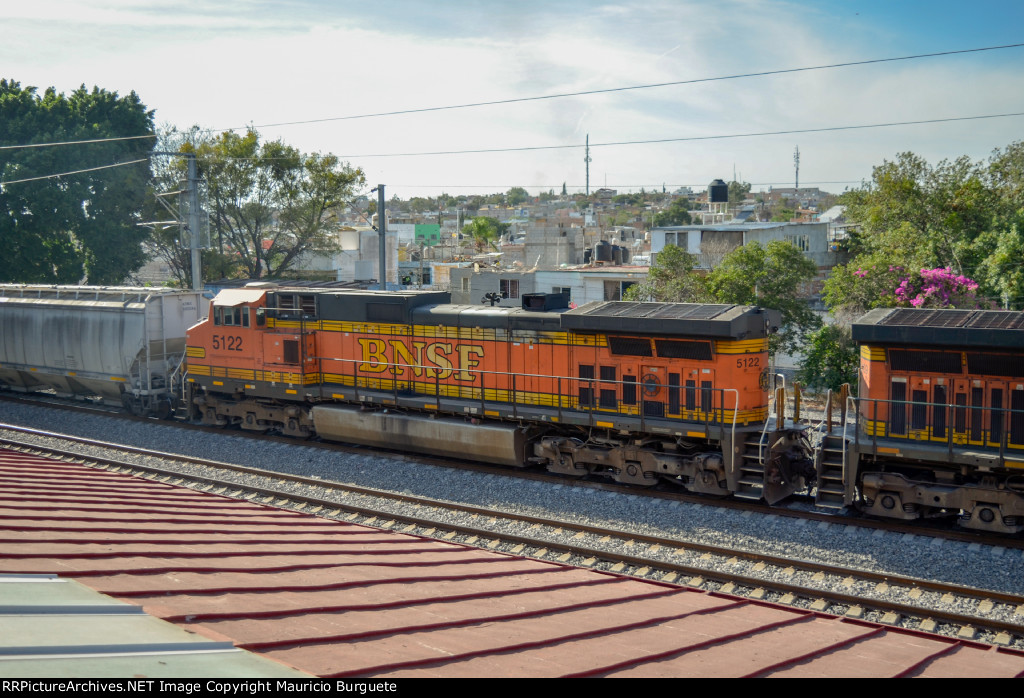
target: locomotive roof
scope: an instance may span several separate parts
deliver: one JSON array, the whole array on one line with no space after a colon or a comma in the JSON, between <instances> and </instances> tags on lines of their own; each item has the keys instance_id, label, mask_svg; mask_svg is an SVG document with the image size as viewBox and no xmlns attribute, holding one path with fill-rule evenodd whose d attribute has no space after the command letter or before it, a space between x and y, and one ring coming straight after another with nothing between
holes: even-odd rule
<instances>
[{"instance_id":1,"label":"locomotive roof","mask_svg":"<svg viewBox=\"0 0 1024 698\"><path fill-rule=\"evenodd\" d=\"M901 308L879 308L869 312L852 324L852 336L855 341L863 343L914 345L938 345L958 347L1024 348L1024 312L996 310L931 309Z\"/></svg>"},{"instance_id":2,"label":"locomotive roof","mask_svg":"<svg viewBox=\"0 0 1024 698\"><path fill-rule=\"evenodd\" d=\"M760 339L777 330L780 320L778 312L757 307L726 304L643 303L631 302L593 302L576 309L539 311L499 306L450 304L450 293L413 291L388 292L351 290L283 289L268 289L268 294L275 297L267 304L275 308L277 295L317 295L317 314L320 319L356 322L373 322L547 331L608 332L625 334L691 336L727 339Z\"/></svg>"},{"instance_id":3,"label":"locomotive roof","mask_svg":"<svg viewBox=\"0 0 1024 698\"><path fill-rule=\"evenodd\" d=\"M598 331L637 334L685 335L731 339L760 339L777 330L781 320L779 312L758 307L724 304L695 304L609 301L611 302L593 302L567 312L561 316L562 328L580 331Z\"/></svg>"}]
</instances>

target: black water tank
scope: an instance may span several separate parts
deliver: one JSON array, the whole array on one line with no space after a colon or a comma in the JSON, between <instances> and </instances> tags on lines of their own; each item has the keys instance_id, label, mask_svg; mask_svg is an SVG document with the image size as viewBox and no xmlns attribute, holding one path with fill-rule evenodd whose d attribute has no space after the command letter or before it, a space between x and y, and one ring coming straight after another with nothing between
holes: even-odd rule
<instances>
[{"instance_id":1,"label":"black water tank","mask_svg":"<svg viewBox=\"0 0 1024 698\"><path fill-rule=\"evenodd\" d=\"M722 179L716 179L708 185L709 203L728 203L728 186Z\"/></svg>"},{"instance_id":2,"label":"black water tank","mask_svg":"<svg viewBox=\"0 0 1024 698\"><path fill-rule=\"evenodd\" d=\"M623 261L622 254L622 250L623 248L617 245L613 245L612 248L613 263L616 265L621 265Z\"/></svg>"},{"instance_id":3,"label":"black water tank","mask_svg":"<svg viewBox=\"0 0 1024 698\"><path fill-rule=\"evenodd\" d=\"M595 245L594 252L595 261L606 262L611 262L613 259L613 255L610 244L606 241L600 241Z\"/></svg>"},{"instance_id":4,"label":"black water tank","mask_svg":"<svg viewBox=\"0 0 1024 698\"><path fill-rule=\"evenodd\" d=\"M631 257L630 249L624 246L621 247L622 259L622 264L629 264Z\"/></svg>"}]
</instances>

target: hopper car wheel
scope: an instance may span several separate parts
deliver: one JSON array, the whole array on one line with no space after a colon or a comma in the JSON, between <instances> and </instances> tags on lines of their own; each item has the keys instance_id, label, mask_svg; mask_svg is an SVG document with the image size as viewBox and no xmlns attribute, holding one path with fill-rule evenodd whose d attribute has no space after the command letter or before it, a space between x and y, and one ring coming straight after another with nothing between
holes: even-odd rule
<instances>
[{"instance_id":1,"label":"hopper car wheel","mask_svg":"<svg viewBox=\"0 0 1024 698\"><path fill-rule=\"evenodd\" d=\"M173 406L169 399L162 399L157 402L154 411L155 416L160 419L169 419L173 414Z\"/></svg>"}]
</instances>

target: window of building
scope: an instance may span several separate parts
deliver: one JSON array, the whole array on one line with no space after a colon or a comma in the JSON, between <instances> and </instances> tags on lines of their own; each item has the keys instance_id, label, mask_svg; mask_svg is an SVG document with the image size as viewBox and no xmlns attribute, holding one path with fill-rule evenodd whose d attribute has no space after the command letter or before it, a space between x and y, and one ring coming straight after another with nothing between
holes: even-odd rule
<instances>
[{"instance_id":1,"label":"window of building","mask_svg":"<svg viewBox=\"0 0 1024 698\"><path fill-rule=\"evenodd\" d=\"M809 251L810 246L809 243L809 235L785 235L785 240L789 242L799 249L799 250L804 252Z\"/></svg>"},{"instance_id":2,"label":"window of building","mask_svg":"<svg viewBox=\"0 0 1024 698\"><path fill-rule=\"evenodd\" d=\"M500 282L500 291L503 298L519 298L519 280L515 279L502 279Z\"/></svg>"},{"instance_id":3,"label":"window of building","mask_svg":"<svg viewBox=\"0 0 1024 698\"><path fill-rule=\"evenodd\" d=\"M609 301L620 301L628 288L635 285L636 281L604 281L604 300Z\"/></svg>"}]
</instances>

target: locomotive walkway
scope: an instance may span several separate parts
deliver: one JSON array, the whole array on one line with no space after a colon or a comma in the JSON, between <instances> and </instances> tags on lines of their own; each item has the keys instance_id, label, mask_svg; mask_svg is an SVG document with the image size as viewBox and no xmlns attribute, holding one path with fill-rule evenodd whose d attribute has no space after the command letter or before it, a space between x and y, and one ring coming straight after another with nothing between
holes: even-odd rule
<instances>
[{"instance_id":1,"label":"locomotive walkway","mask_svg":"<svg viewBox=\"0 0 1024 698\"><path fill-rule=\"evenodd\" d=\"M1024 673L1024 653L981 644L693 589L566 566L332 520L11 451L0 451L0 574L59 574L214 640L225 641L312 674L335 677L498 676L1017 676Z\"/></svg>"}]
</instances>

